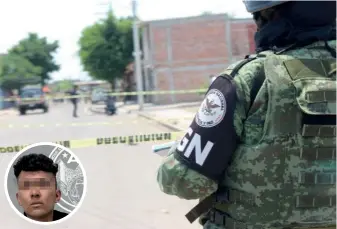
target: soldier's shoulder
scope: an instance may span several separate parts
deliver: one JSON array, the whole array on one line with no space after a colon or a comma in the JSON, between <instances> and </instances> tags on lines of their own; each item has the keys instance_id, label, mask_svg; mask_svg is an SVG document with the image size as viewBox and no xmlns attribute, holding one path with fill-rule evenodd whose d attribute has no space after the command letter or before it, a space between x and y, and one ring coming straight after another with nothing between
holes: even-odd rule
<instances>
[{"instance_id":1,"label":"soldier's shoulder","mask_svg":"<svg viewBox=\"0 0 337 229\"><path fill-rule=\"evenodd\" d=\"M317 41L310 44L306 46L301 47L292 49L284 53L280 58L287 59L294 59L298 58L303 59L309 58L310 59L314 58L315 59L320 59L331 58L331 54L329 50L327 49L326 45L328 45L331 49L336 50L336 40L331 40L326 43L323 41Z\"/></svg>"},{"instance_id":2,"label":"soldier's shoulder","mask_svg":"<svg viewBox=\"0 0 337 229\"><path fill-rule=\"evenodd\" d=\"M259 81L264 79L264 63L267 55L263 54L264 55L251 55L242 60L236 62L227 67L227 68L222 74L231 76L236 86L236 89L240 95L241 93L240 91L245 94L250 94L250 92L254 86L256 81L259 80Z\"/></svg>"},{"instance_id":3,"label":"soldier's shoulder","mask_svg":"<svg viewBox=\"0 0 337 229\"><path fill-rule=\"evenodd\" d=\"M263 68L264 62L266 55L264 54L260 54L262 55L250 55L248 56L244 59L237 61L234 63L229 65L222 73L223 74L231 75L234 78L239 77L243 77L243 78L247 77L249 78L253 75L260 73Z\"/></svg>"}]
</instances>

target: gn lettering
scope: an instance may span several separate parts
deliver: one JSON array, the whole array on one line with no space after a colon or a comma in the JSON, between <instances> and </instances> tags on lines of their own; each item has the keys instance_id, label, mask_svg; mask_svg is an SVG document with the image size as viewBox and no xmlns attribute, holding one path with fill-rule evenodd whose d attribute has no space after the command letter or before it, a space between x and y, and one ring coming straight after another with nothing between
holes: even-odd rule
<instances>
[{"instance_id":1,"label":"gn lettering","mask_svg":"<svg viewBox=\"0 0 337 229\"><path fill-rule=\"evenodd\" d=\"M184 156L188 158L189 158L194 149L195 153L195 157L196 163L202 166L207 158L214 144L213 142L207 141L207 143L203 149L201 149L201 136L198 134L193 132L192 128L189 128L187 132L187 136L184 137L181 141L177 148L179 151L184 152ZM192 137L191 139L188 137Z\"/></svg>"}]
</instances>

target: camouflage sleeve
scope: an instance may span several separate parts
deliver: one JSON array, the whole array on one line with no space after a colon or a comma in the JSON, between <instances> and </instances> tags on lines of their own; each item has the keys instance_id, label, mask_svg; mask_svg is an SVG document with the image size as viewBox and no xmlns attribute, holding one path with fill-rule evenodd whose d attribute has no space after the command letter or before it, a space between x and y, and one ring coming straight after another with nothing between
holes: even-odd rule
<instances>
[{"instance_id":1,"label":"camouflage sleeve","mask_svg":"<svg viewBox=\"0 0 337 229\"><path fill-rule=\"evenodd\" d=\"M162 192L163 192L169 195L174 195L180 198L187 199L186 200L203 198L215 192L219 185L213 180L191 169L187 166L176 159L175 158L173 153L175 152L177 145L174 145L170 150L168 155L160 166L157 173L157 181ZM246 118L246 115L250 107L250 93L252 86L254 77L261 63L252 63L251 67L240 70L238 74L234 79L237 89L237 102L234 114L234 125L236 133L240 137L243 131L243 125ZM224 73L229 73L231 69L227 69Z\"/></svg>"},{"instance_id":2,"label":"camouflage sleeve","mask_svg":"<svg viewBox=\"0 0 337 229\"><path fill-rule=\"evenodd\" d=\"M180 198L187 199L187 200L196 199L208 196L217 190L218 184L212 180L197 172L189 168L176 159L175 158L173 153L176 150L177 144L170 149L168 156L164 160L158 170L157 177L157 181L162 192L163 192L169 195L174 195Z\"/></svg>"}]
</instances>

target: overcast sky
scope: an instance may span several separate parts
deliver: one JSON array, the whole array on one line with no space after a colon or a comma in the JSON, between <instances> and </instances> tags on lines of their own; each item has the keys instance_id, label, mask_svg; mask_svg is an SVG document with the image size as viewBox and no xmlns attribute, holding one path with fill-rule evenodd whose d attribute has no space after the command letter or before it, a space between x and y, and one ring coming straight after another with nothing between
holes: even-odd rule
<instances>
[{"instance_id":1,"label":"overcast sky","mask_svg":"<svg viewBox=\"0 0 337 229\"><path fill-rule=\"evenodd\" d=\"M85 27L95 22L107 9L108 0L0 0L0 29L1 33L0 46L0 53L5 53L7 49L26 36L28 32L35 32L52 40L59 40L60 44L60 49L56 56L56 60L61 66L61 70L53 75L53 79L62 79L67 78L80 79L85 79L86 75L83 71L76 53L78 49L77 42L80 36L81 30ZM178 17L195 16L207 11L215 13L234 13L236 17L251 17L245 10L242 0L138 0L138 14L141 19L145 21ZM117 17L131 15L131 0L111 0L112 7Z\"/></svg>"}]
</instances>

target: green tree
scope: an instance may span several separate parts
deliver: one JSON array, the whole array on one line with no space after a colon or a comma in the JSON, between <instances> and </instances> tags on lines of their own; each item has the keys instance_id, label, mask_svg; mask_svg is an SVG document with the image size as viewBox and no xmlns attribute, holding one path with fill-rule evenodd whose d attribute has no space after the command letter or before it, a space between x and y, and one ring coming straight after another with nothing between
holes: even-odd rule
<instances>
[{"instance_id":1,"label":"green tree","mask_svg":"<svg viewBox=\"0 0 337 229\"><path fill-rule=\"evenodd\" d=\"M84 29L78 42L80 48L79 53L80 59L85 71L86 71L93 77L100 80L106 80L111 84L113 89L115 89L115 83L117 79L122 77L126 67L132 60L133 58L132 54L133 50L132 25L132 20L129 18L125 18L117 19L111 10L108 13L107 18L100 21Z\"/></svg>"},{"instance_id":2,"label":"green tree","mask_svg":"<svg viewBox=\"0 0 337 229\"><path fill-rule=\"evenodd\" d=\"M31 84L41 83L41 77L42 67L34 66L30 61L23 57L19 55L11 54L1 56L0 61L0 83L2 87L10 90L15 89L20 89L23 85L33 83Z\"/></svg>"},{"instance_id":3,"label":"green tree","mask_svg":"<svg viewBox=\"0 0 337 229\"><path fill-rule=\"evenodd\" d=\"M59 47L58 41L48 42L47 37L40 37L35 33L29 33L27 37L21 40L14 46L10 49L8 53L11 54L20 56L26 59L33 65L40 68L41 70L40 74L41 78L41 82L44 86L45 82L50 79L50 73L60 70L60 65L56 64L53 56Z\"/></svg>"}]
</instances>

